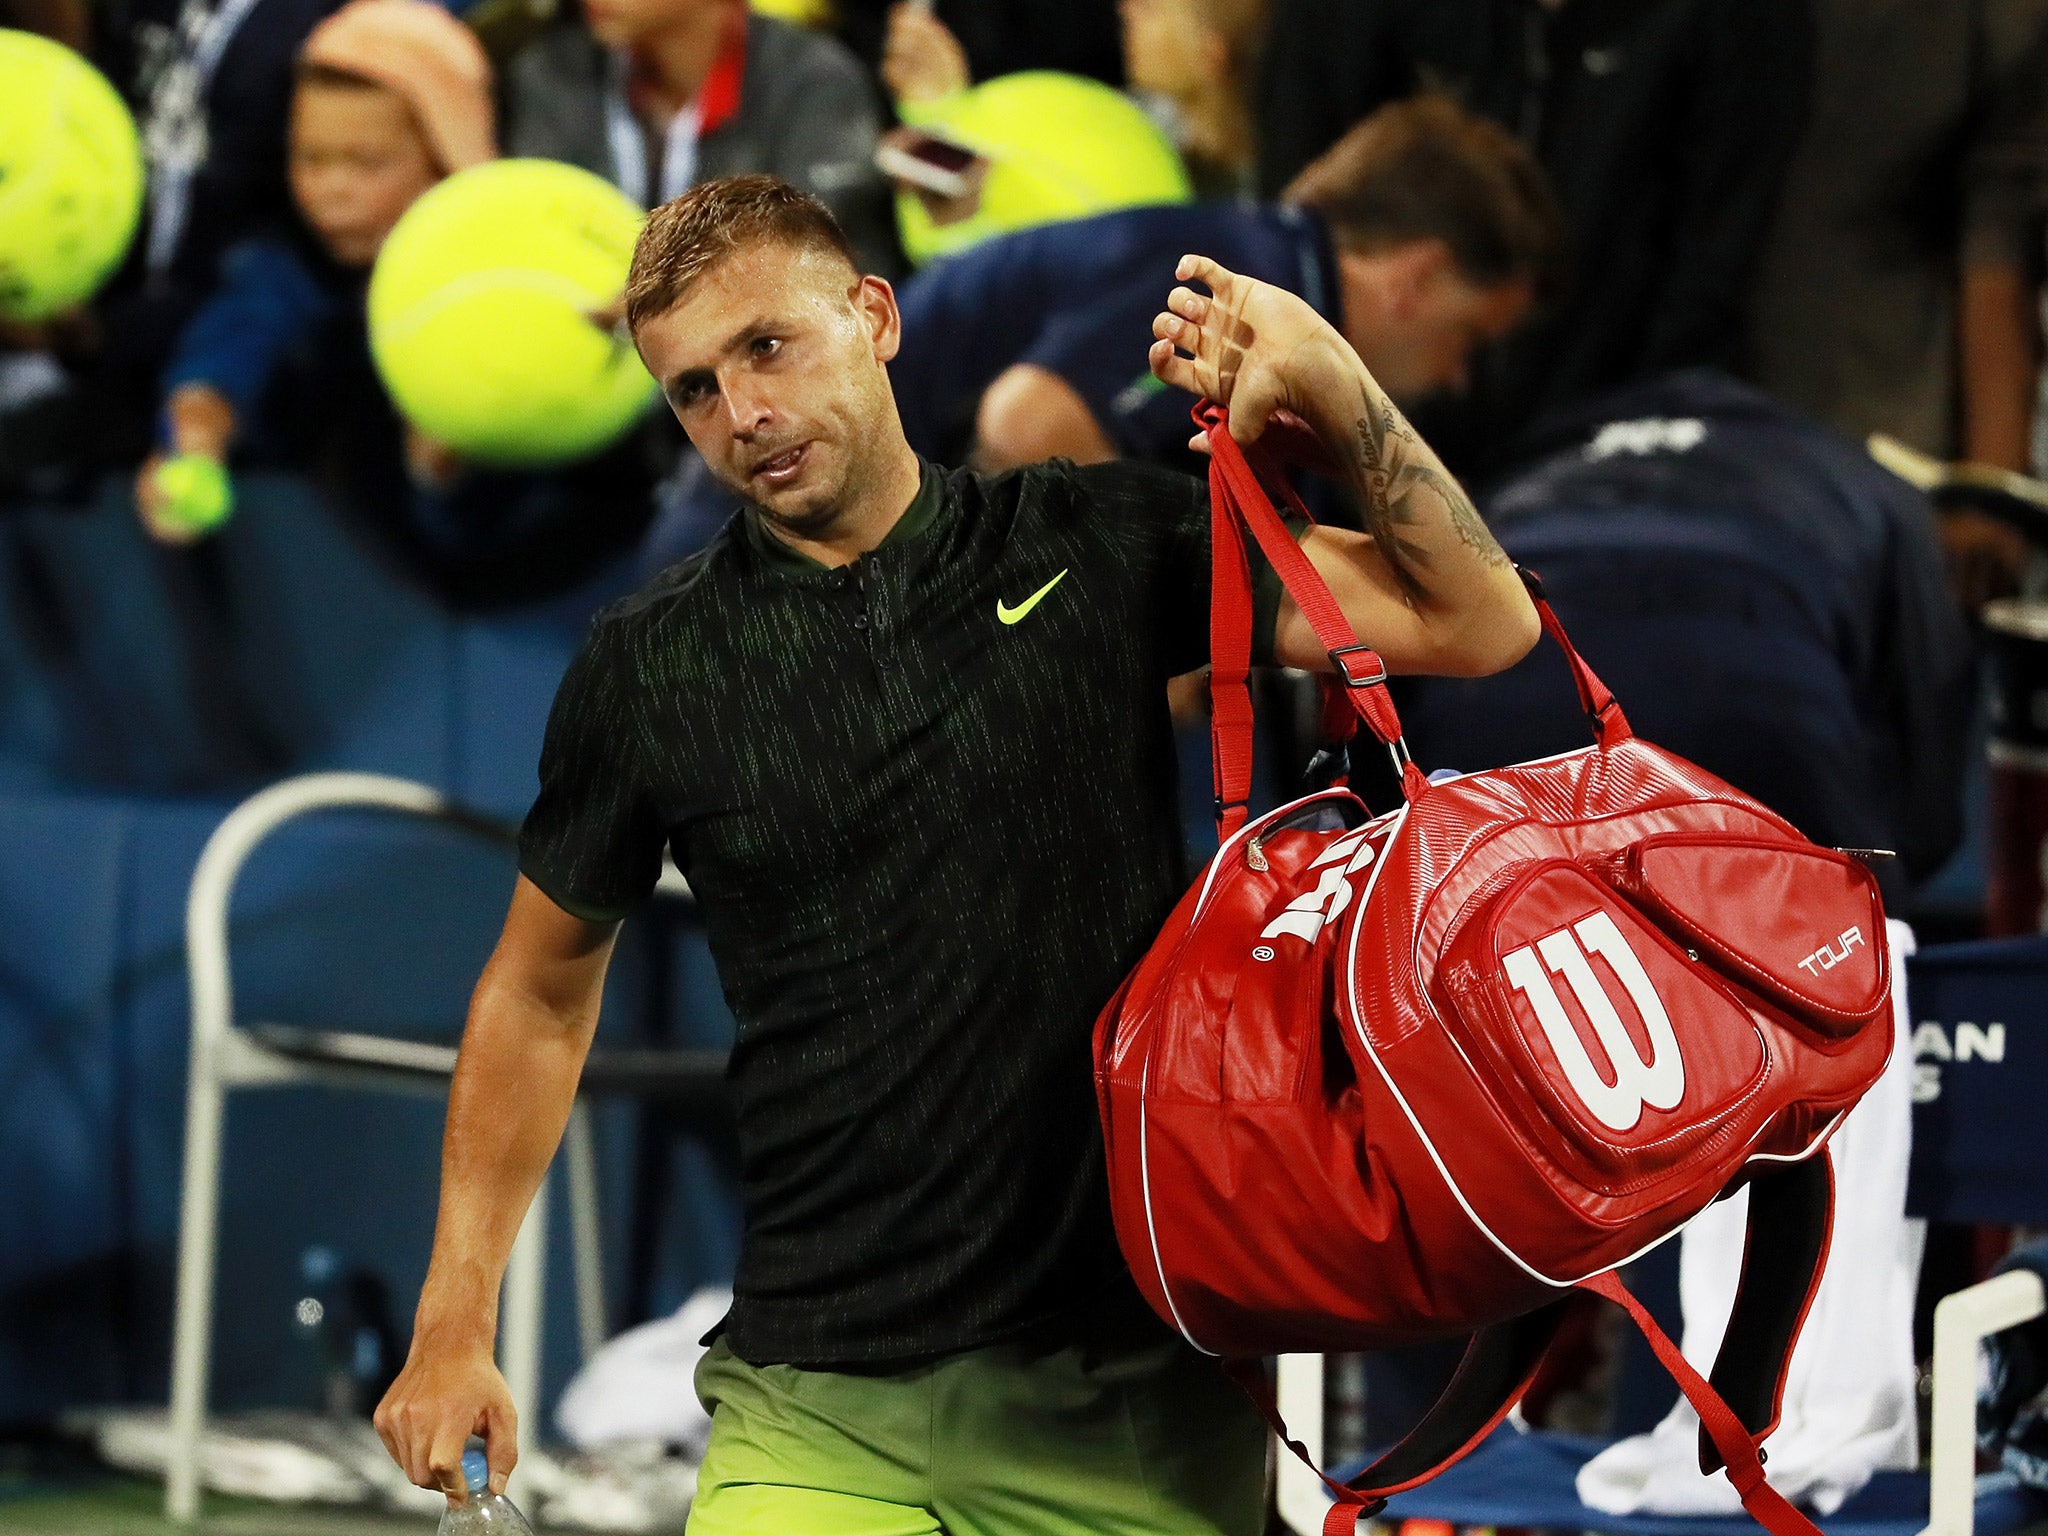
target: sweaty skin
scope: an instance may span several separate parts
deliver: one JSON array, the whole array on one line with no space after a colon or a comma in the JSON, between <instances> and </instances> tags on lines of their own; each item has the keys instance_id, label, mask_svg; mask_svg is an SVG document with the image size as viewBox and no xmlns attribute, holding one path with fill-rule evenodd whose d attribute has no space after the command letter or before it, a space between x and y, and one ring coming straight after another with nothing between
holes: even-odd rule
<instances>
[{"instance_id":1,"label":"sweaty skin","mask_svg":"<svg viewBox=\"0 0 2048 1536\"><path fill-rule=\"evenodd\" d=\"M572 917L522 876L500 941L474 994L452 1087L433 1254L407 1363L374 1417L388 1449L414 1482L462 1501L461 1451L468 1434L486 1437L493 1489L502 1489L517 1457L513 1404L492 1359L498 1289L515 1235L565 1126L594 1026L617 925ZM1284 410L1308 424L1374 503L1379 537L1314 528L1302 543L1354 627L1397 669L1464 674L1498 670L1525 654L1538 634L1533 605L1454 482L1400 418L1346 342L1302 300L1190 256L1179 276L1209 284L1214 301L1178 287L1158 320L1151 364L1163 380L1224 401L1237 438L1252 441ZM830 253L768 243L739 249L698 279L668 312L642 320L636 337L642 356L710 470L755 505L772 535L827 564L844 565L880 544L918 492L920 464L904 439L886 374L900 328L892 289ZM1324 671L1330 662L1291 601L1281 610L1276 648L1281 663Z\"/></svg>"},{"instance_id":2,"label":"sweaty skin","mask_svg":"<svg viewBox=\"0 0 2048 1536\"><path fill-rule=\"evenodd\" d=\"M893 291L884 279L859 275L836 253L765 243L735 252L696 281L670 310L642 321L635 340L683 428L715 477L758 510L770 531L821 563L842 566L879 543L916 494L922 473L902 429L885 367L900 343L900 319Z\"/></svg>"}]
</instances>

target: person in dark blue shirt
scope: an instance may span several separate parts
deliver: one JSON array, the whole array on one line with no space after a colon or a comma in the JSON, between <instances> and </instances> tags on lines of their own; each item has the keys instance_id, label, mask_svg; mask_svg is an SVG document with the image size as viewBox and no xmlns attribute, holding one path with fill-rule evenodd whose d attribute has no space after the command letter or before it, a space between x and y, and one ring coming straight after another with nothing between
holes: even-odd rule
<instances>
[{"instance_id":1,"label":"person in dark blue shirt","mask_svg":"<svg viewBox=\"0 0 2048 1536\"><path fill-rule=\"evenodd\" d=\"M1518 452L1514 437L1546 415L1631 382L1691 367L1744 368L1757 266L1806 113L1815 58L1809 0L1274 0L1259 73L1259 186L1281 188L1361 115L1424 88L1442 89L1517 135L1541 160L1565 209L1572 240L1572 272L1552 305L1507 345L1488 351L1466 400L1417 423L1463 473L1497 474ZM1884 219L1887 195L1938 220L1923 158L1901 151L1892 188L1853 215L1860 225ZM1910 261L1923 224L1910 235L1865 237L1908 242L1890 261ZM1899 103L1876 99L1864 110L1887 122Z\"/></svg>"},{"instance_id":2,"label":"person in dark blue shirt","mask_svg":"<svg viewBox=\"0 0 2048 1536\"><path fill-rule=\"evenodd\" d=\"M906 284L901 295L904 343L890 371L910 441L928 457L994 469L1061 455L1085 464L1120 456L1173 461L1190 438L1186 400L1154 380L1145 365L1153 318L1180 256L1195 249L1304 298L1343 332L1389 395L1404 403L1462 385L1473 348L1517 327L1553 274L1561 239L1556 208L1534 157L1510 135L1439 96L1386 106L1357 126L1297 179L1277 206L1196 205L1139 209L1023 231L934 264Z\"/></svg>"},{"instance_id":3,"label":"person in dark blue shirt","mask_svg":"<svg viewBox=\"0 0 2048 1536\"><path fill-rule=\"evenodd\" d=\"M1927 499L1840 434L1719 373L1696 369L1613 392L1542 428L1537 454L1481 501L1489 525L1513 558L1537 570L1575 642L1621 703L1636 731L1754 795L1823 845L1896 850L1877 870L1891 901L1940 865L1961 838L1961 792L1975 689L1971 637L1950 591ZM1568 674L1555 648L1545 648L1495 679L1404 684L1403 716L1414 757L1427 768L1472 769L1540 757L1582 746L1588 735Z\"/></svg>"}]
</instances>

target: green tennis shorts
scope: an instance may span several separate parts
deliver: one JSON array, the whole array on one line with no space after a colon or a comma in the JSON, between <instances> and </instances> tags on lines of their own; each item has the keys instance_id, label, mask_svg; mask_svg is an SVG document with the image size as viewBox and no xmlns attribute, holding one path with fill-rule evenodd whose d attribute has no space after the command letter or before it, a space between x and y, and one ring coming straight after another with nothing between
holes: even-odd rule
<instances>
[{"instance_id":1,"label":"green tennis shorts","mask_svg":"<svg viewBox=\"0 0 2048 1536\"><path fill-rule=\"evenodd\" d=\"M1141 1345L1116 1347L1000 1345L973 1350L896 1374L860 1374L744 1364L716 1340L696 1372L697 1392L714 1419L687 1536L1138 1536L1256 1536L1263 1530L1267 1438L1259 1416L1214 1363L1175 1338L1150 1336Z\"/></svg>"}]
</instances>

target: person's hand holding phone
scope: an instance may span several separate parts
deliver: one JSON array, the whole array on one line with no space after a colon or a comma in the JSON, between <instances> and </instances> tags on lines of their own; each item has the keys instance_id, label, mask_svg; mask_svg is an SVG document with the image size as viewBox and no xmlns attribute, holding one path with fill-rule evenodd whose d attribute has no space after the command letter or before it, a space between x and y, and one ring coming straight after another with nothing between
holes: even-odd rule
<instances>
[{"instance_id":1,"label":"person's hand holding phone","mask_svg":"<svg viewBox=\"0 0 2048 1536\"><path fill-rule=\"evenodd\" d=\"M899 186L917 195L934 224L942 226L970 217L978 208L989 163L973 150L916 127L900 127L883 134L874 156L877 167Z\"/></svg>"}]
</instances>

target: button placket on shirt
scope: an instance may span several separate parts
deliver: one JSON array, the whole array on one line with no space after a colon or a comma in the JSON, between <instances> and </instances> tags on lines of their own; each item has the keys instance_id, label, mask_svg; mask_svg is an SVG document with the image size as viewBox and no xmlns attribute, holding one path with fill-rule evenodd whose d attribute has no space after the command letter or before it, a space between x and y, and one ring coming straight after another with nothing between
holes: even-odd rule
<instances>
[{"instance_id":1,"label":"button placket on shirt","mask_svg":"<svg viewBox=\"0 0 2048 1536\"><path fill-rule=\"evenodd\" d=\"M889 671L900 665L893 644L886 636L888 622L887 587L879 571L870 564L871 557L864 557L852 566L852 583L857 594L858 606L851 622L871 660L878 670Z\"/></svg>"}]
</instances>

